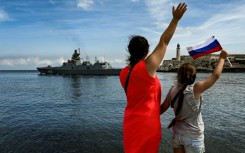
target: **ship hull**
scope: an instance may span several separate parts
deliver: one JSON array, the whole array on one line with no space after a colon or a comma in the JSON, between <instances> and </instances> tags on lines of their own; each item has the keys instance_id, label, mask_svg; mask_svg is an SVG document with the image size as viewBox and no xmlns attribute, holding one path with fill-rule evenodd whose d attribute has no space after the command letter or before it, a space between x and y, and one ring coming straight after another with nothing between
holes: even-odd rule
<instances>
[{"instance_id":1,"label":"ship hull","mask_svg":"<svg viewBox=\"0 0 245 153\"><path fill-rule=\"evenodd\" d=\"M48 67L38 67L37 69L40 73L41 74L52 74L52 69L54 68Z\"/></svg>"},{"instance_id":2,"label":"ship hull","mask_svg":"<svg viewBox=\"0 0 245 153\"><path fill-rule=\"evenodd\" d=\"M119 74L121 70L122 69L94 69L90 70L82 69L75 69L77 70L71 69L62 69L58 67L53 67L49 68L45 67L40 67L36 69L41 73L39 74L44 74L61 75L119 75Z\"/></svg>"},{"instance_id":3,"label":"ship hull","mask_svg":"<svg viewBox=\"0 0 245 153\"><path fill-rule=\"evenodd\" d=\"M119 75L119 74L121 70L122 69L101 69L95 70L97 69L91 70L67 70L53 69L52 72L52 74L57 75Z\"/></svg>"}]
</instances>

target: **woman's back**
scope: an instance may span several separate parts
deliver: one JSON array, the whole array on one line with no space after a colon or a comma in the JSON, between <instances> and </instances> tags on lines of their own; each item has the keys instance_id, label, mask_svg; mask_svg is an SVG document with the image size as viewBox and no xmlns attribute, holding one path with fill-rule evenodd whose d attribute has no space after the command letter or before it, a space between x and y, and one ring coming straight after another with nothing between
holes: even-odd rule
<instances>
[{"instance_id":1,"label":"woman's back","mask_svg":"<svg viewBox=\"0 0 245 153\"><path fill-rule=\"evenodd\" d=\"M127 89L127 105L126 109L129 108L134 107L134 109L132 113L134 113L138 114L138 112L134 112L138 109L134 106L140 105L139 106L140 109L145 108L145 112L148 109L159 116L159 109L161 97L161 86L159 81L157 77L153 78L147 73L145 61L142 61L137 64L136 64L131 73ZM124 87L125 85L127 74L128 76L129 67L125 67L120 73L120 81L122 86ZM154 105L148 106L150 101L155 101ZM155 108L154 111L151 109Z\"/></svg>"},{"instance_id":2,"label":"woman's back","mask_svg":"<svg viewBox=\"0 0 245 153\"><path fill-rule=\"evenodd\" d=\"M135 65L131 73L130 78L128 84L127 93L127 105L125 109L123 126L124 132L124 144L125 152L157 152L161 136L160 113L161 88L160 83L157 77L153 78L148 74L146 67L145 61L141 61ZM129 67L125 67L120 73L120 80L123 87L125 86L126 78L128 74Z\"/></svg>"}]
</instances>

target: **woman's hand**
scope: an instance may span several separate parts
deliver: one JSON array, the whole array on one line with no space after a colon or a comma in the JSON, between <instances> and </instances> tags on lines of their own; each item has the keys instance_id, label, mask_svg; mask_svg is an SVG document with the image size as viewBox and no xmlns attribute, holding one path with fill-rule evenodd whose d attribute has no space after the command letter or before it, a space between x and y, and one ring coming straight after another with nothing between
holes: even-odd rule
<instances>
[{"instance_id":1,"label":"woman's hand","mask_svg":"<svg viewBox=\"0 0 245 153\"><path fill-rule=\"evenodd\" d=\"M172 9L173 19L180 20L187 9L187 5L185 3L181 3L177 6L176 10L174 6L173 7Z\"/></svg>"}]
</instances>

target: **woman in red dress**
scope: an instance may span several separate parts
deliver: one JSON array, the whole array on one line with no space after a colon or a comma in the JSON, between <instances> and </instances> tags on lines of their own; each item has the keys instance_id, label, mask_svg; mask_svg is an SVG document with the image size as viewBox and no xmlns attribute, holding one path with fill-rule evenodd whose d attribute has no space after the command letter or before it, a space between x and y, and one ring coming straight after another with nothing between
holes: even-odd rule
<instances>
[{"instance_id":1,"label":"woman in red dress","mask_svg":"<svg viewBox=\"0 0 245 153\"><path fill-rule=\"evenodd\" d=\"M129 65L122 69L120 73L120 80L121 84L125 91L127 98L127 105L125 109L124 115L123 128L124 149L125 153L156 153L158 152L161 136L160 112L161 92L161 86L157 76L156 72L163 58L166 51L167 46L173 35L177 26L178 22L186 11L187 7L186 3L180 3L175 10L174 6L172 10L173 17L169 25L166 29L161 36L158 44L151 54L147 56L149 50L149 46L148 42L144 37L140 36L133 36L130 40L128 47L128 51L130 54L129 60Z\"/></svg>"}]
</instances>

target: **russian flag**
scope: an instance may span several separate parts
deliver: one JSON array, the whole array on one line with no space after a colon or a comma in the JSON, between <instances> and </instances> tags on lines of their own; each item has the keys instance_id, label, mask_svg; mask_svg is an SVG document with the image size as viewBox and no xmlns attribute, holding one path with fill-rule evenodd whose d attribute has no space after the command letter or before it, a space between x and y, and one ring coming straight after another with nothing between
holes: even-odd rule
<instances>
[{"instance_id":1,"label":"russian flag","mask_svg":"<svg viewBox=\"0 0 245 153\"><path fill-rule=\"evenodd\" d=\"M221 51L222 49L222 48L217 39L216 40L214 36L212 36L212 37L203 42L197 44L193 46L187 47L187 49L190 55L193 59L195 59L201 56L204 56L211 53Z\"/></svg>"}]
</instances>

